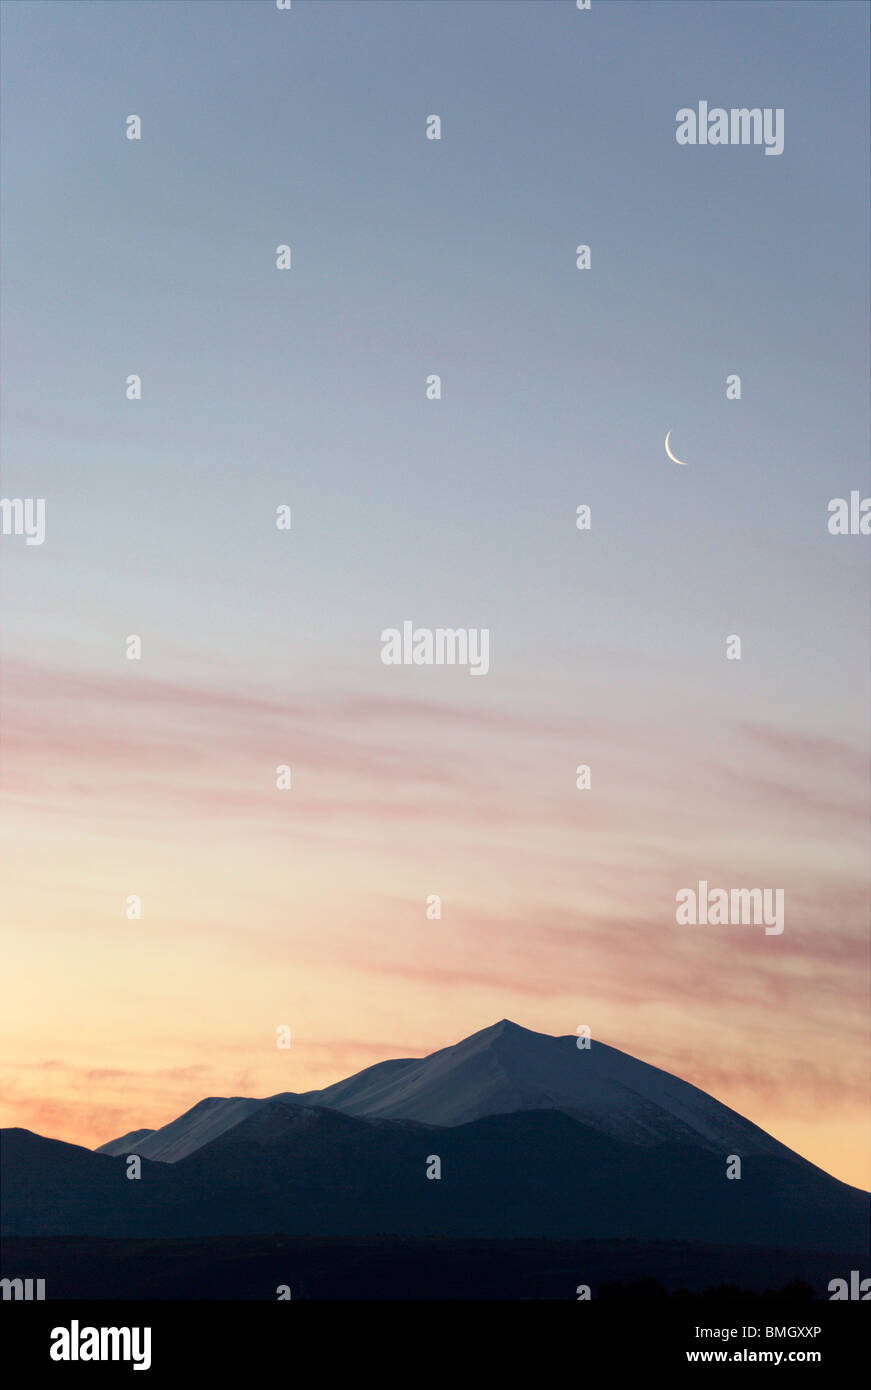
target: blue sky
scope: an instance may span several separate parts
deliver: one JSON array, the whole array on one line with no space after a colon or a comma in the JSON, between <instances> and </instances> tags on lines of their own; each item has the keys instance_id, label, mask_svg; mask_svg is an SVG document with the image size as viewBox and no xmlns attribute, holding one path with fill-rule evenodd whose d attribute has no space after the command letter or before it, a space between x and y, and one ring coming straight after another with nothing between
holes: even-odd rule
<instances>
[{"instance_id":1,"label":"blue sky","mask_svg":"<svg viewBox=\"0 0 871 1390\"><path fill-rule=\"evenodd\" d=\"M867 548L825 536L825 502L861 484L866 445L864 300L867 224L861 179L843 177L864 162L866 15L863 5L604 4L582 14L570 4L303 3L286 12L246 3L22 4L6 7L6 243L7 385L6 490L48 495L52 541L39 565L48 601L61 566L123 626L130 603L170 635L181 584L221 617L185 615L210 647L228 622L239 640L255 641L258 607L289 582L296 605L334 615L349 641L400 617L491 626L504 658L518 667L534 634L558 652L567 628L611 634L634 615L670 648L687 623L742 625L771 648L797 627L856 681L864 668L851 634L830 618L848 609L867 571ZM674 111L703 97L713 103L785 107L785 153L774 159L756 148L680 148L674 141ZM283 499L295 506L292 566L278 544L257 546L261 518ZM580 543L571 521L578 501L594 505L594 533ZM667 428L692 472L668 470L660 444ZM119 388L129 370L143 375L145 400L132 408ZM427 403L421 383L431 370L443 375L444 401ZM796 678L805 658L794 644L775 653ZM274 245L292 244L294 271L275 272ZM741 372L743 402L724 401L727 372ZM423 140L424 117L442 114L443 142ZM123 139L127 113L143 116L143 142ZM574 270L574 246L592 245L593 271ZM35 557L23 555L30 594Z\"/></svg>"}]
</instances>

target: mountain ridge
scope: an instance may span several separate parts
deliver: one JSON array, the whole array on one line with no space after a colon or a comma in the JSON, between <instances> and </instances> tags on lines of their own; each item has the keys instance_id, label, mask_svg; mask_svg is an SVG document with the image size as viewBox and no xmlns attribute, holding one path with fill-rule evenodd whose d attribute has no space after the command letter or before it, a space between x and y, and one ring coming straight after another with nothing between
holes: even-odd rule
<instances>
[{"instance_id":1,"label":"mountain ridge","mask_svg":"<svg viewBox=\"0 0 871 1390\"><path fill-rule=\"evenodd\" d=\"M157 1162L176 1163L247 1119L261 1107L274 1104L318 1106L373 1120L409 1120L425 1125L452 1127L495 1114L510 1114L525 1110L559 1110L590 1128L644 1148L669 1142L685 1143L718 1152L785 1157L796 1163L810 1163L766 1132L689 1082L606 1044L591 1040L589 1049L577 1047L578 1037L539 1034L505 1019L422 1058L385 1059L320 1090L278 1093L261 1099L242 1097L208 1097L158 1129L135 1131L99 1146L96 1152L112 1155L134 1151ZM132 1135L144 1136L130 1148Z\"/></svg>"},{"instance_id":2,"label":"mountain ridge","mask_svg":"<svg viewBox=\"0 0 871 1390\"><path fill-rule=\"evenodd\" d=\"M806 1164L767 1154L744 1162L741 1181L728 1181L724 1154L671 1142L647 1148L596 1131L554 1108L493 1115L453 1127L425 1128L413 1122L364 1119L322 1107L276 1103L253 1112L242 1122L174 1164L142 1159L140 1181L130 1181L127 1161L18 1130L0 1131L3 1188L2 1227L5 1236L176 1239L280 1233L302 1237L377 1238L384 1235L431 1239L675 1240L841 1253L845 1259L860 1260L868 1238L867 1195ZM439 1158L439 1181L430 1181L433 1157Z\"/></svg>"}]
</instances>

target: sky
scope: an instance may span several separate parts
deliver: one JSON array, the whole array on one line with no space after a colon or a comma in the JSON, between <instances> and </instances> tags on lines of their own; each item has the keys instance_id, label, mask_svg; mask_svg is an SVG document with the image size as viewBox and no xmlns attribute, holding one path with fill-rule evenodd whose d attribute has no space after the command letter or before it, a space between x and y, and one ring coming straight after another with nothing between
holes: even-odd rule
<instances>
[{"instance_id":1,"label":"sky","mask_svg":"<svg viewBox=\"0 0 871 1390\"><path fill-rule=\"evenodd\" d=\"M695 1083L846 1182L871 1182L869 1015L869 537L828 534L828 501L868 493L868 6L860 3L573 3L569 0L296 0L287 12L267 0L17 0L2 6L3 498L45 498L45 542L0 541L3 918L0 1121L88 1146L169 1120L203 1097L319 1088L383 1057L425 1055L503 1017L545 1033L592 1035ZM675 112L699 103L784 109L784 149L677 145ZM404 623L490 630L490 670L382 664L381 632ZM704 879L713 886L784 888L786 929L675 923L675 893ZM126 139L128 115L140 115L142 140ZM128 635L141 636L142 660L127 660ZM741 376L741 400L726 399L728 375ZM741 660L726 660L728 636L741 636Z\"/></svg>"}]
</instances>

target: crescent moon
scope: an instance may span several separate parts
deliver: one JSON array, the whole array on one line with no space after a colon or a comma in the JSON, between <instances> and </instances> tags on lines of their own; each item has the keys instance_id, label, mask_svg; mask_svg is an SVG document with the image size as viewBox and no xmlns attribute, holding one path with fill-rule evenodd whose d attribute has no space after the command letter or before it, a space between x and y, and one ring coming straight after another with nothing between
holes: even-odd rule
<instances>
[{"instance_id":1,"label":"crescent moon","mask_svg":"<svg viewBox=\"0 0 871 1390\"><path fill-rule=\"evenodd\" d=\"M669 438L672 431L669 430L665 439L665 451L669 458L674 462L682 466L686 466L686 462L677 458L671 451L669 447Z\"/></svg>"}]
</instances>

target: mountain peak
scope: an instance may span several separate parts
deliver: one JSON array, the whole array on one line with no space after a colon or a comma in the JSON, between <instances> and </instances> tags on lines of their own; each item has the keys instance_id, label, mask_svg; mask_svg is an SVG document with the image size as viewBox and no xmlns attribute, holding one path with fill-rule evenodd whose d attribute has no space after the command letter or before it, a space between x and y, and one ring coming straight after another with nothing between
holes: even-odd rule
<instances>
[{"instance_id":1,"label":"mountain peak","mask_svg":"<svg viewBox=\"0 0 871 1390\"><path fill-rule=\"evenodd\" d=\"M168 1125L136 1142L137 1153L172 1164L248 1119L263 1106L321 1107L370 1120L401 1121L448 1127L463 1126L482 1117L528 1111L557 1110L596 1132L642 1147L673 1143L744 1155L788 1152L767 1134L692 1085L599 1041L580 1049L575 1035L556 1036L535 1032L504 1018L425 1057L384 1060L322 1090L282 1094L266 1100L208 1098ZM101 1150L112 1155L124 1150L124 1141L115 1141ZM274 1124L282 1117L269 1109Z\"/></svg>"},{"instance_id":2,"label":"mountain peak","mask_svg":"<svg viewBox=\"0 0 871 1390\"><path fill-rule=\"evenodd\" d=\"M502 1038L509 1038L515 1041L530 1043L545 1039L552 1041L549 1035L539 1033L521 1026L509 1019L503 1018L497 1022L474 1033L454 1045L459 1048L473 1042L495 1040Z\"/></svg>"},{"instance_id":3,"label":"mountain peak","mask_svg":"<svg viewBox=\"0 0 871 1390\"><path fill-rule=\"evenodd\" d=\"M484 1050L493 1052L507 1066L518 1065L523 1066L525 1058L528 1064L534 1059L553 1058L555 1049L562 1053L573 1040L566 1036L561 1037L535 1031L524 1027L504 1017L497 1022L470 1035L451 1046L430 1055L435 1056L454 1053L460 1056Z\"/></svg>"},{"instance_id":4,"label":"mountain peak","mask_svg":"<svg viewBox=\"0 0 871 1390\"><path fill-rule=\"evenodd\" d=\"M530 1032L507 1018L503 1018L496 1023L469 1036L476 1037L491 1036L496 1037L511 1034L533 1036Z\"/></svg>"}]
</instances>

